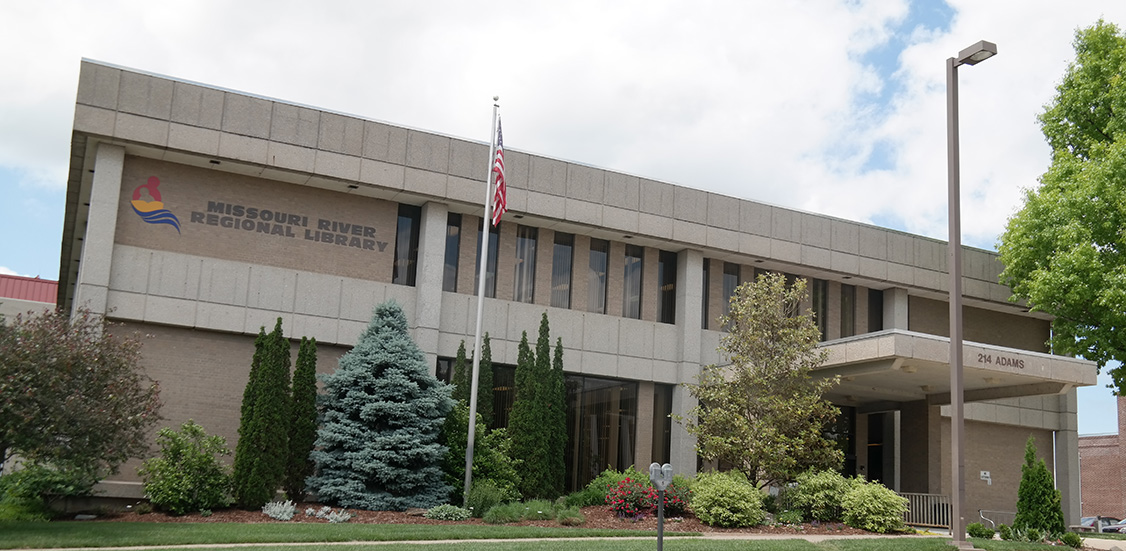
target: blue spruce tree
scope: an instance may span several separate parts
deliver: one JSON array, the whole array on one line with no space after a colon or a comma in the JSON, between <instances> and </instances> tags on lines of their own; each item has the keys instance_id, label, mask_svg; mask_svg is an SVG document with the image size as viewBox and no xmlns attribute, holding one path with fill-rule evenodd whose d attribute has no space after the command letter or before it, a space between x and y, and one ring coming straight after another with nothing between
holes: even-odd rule
<instances>
[{"instance_id":1,"label":"blue spruce tree","mask_svg":"<svg viewBox=\"0 0 1126 551\"><path fill-rule=\"evenodd\" d=\"M312 457L317 465L317 473L308 479L308 490L317 493L321 502L338 506L371 510L402 510L413 507L427 508L447 502L451 488L443 480L441 464L446 448L438 441L445 418L452 406L451 387L437 380L427 368L421 352L408 334L406 318L400 306L392 301L376 307L371 323L354 348L342 357L335 373L323 377L322 422Z\"/></svg>"}]
</instances>

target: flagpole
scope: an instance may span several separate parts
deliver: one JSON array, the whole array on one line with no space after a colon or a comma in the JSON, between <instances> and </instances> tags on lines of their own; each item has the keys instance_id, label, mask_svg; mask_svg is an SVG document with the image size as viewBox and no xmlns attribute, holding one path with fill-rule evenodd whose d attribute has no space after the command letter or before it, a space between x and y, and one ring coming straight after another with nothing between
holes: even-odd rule
<instances>
[{"instance_id":1,"label":"flagpole","mask_svg":"<svg viewBox=\"0 0 1126 551\"><path fill-rule=\"evenodd\" d=\"M492 195L493 167L497 144L497 118L499 96L494 96L491 139L486 178L486 191L480 244L481 258L478 275L478 283L476 323L469 407L463 501L463 505L468 506L468 497L472 482L472 468L474 453L478 384L482 343L481 329L487 270L492 211Z\"/></svg>"}]
</instances>

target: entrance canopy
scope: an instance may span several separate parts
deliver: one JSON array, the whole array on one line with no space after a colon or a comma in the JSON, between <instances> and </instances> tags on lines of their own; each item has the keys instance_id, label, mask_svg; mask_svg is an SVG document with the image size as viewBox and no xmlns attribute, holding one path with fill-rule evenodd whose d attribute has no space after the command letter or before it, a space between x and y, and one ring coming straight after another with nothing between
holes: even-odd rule
<instances>
[{"instance_id":1,"label":"entrance canopy","mask_svg":"<svg viewBox=\"0 0 1126 551\"><path fill-rule=\"evenodd\" d=\"M950 403L949 338L901 330L886 330L827 342L821 346L829 352L828 361L814 373L821 376L840 376L840 384L829 392L828 398L838 403L861 404L925 400L932 405L944 405ZM964 341L964 398L966 402L1050 394L1063 394L1076 387L1095 385L1097 372L1092 361Z\"/></svg>"}]
</instances>

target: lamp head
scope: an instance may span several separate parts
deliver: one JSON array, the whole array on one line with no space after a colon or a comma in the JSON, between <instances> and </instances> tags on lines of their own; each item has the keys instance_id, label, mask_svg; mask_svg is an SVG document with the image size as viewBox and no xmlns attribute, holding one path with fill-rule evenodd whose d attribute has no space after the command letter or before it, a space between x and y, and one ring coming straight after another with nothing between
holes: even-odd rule
<instances>
[{"instance_id":1,"label":"lamp head","mask_svg":"<svg viewBox=\"0 0 1126 551\"><path fill-rule=\"evenodd\" d=\"M958 55L955 61L955 65L974 65L997 54L997 48L996 44L982 40L969 47L962 50Z\"/></svg>"}]
</instances>

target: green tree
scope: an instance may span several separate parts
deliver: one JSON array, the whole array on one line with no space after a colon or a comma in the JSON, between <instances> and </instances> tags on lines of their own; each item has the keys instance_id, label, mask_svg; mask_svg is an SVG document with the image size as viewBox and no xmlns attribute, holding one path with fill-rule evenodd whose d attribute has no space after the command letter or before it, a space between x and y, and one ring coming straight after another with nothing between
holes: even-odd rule
<instances>
[{"instance_id":1,"label":"green tree","mask_svg":"<svg viewBox=\"0 0 1126 551\"><path fill-rule=\"evenodd\" d=\"M1025 462L1021 469L1022 475L1018 491L1017 510L1013 525L1013 529L1024 530L1033 528L1049 535L1058 535L1063 533L1065 528L1061 504L1061 494L1054 486L1053 478L1043 459L1037 460L1034 445L1035 440L1031 435L1026 443Z\"/></svg>"},{"instance_id":2,"label":"green tree","mask_svg":"<svg viewBox=\"0 0 1126 551\"><path fill-rule=\"evenodd\" d=\"M1077 32L1074 44L1076 56L1057 88L1057 94L1038 119L1052 151L1052 162L1037 188L1026 191L1024 207L1010 219L998 247L1005 268L999 280L1013 289L1013 300L1026 300L1030 309L1054 315L1050 344L1056 353L1078 355L1096 362L1102 369L1110 361L1126 361L1126 297L1126 200L1126 77L1126 38L1115 25L1101 21ZM1126 374L1120 365L1110 370L1118 395L1126 391Z\"/></svg>"},{"instance_id":3,"label":"green tree","mask_svg":"<svg viewBox=\"0 0 1126 551\"><path fill-rule=\"evenodd\" d=\"M304 501L306 479L313 474L315 465L309 456L313 449L316 438L317 421L316 398L317 394L316 379L316 339L303 337L301 343L293 376L287 462L284 486L288 500Z\"/></svg>"},{"instance_id":4,"label":"green tree","mask_svg":"<svg viewBox=\"0 0 1126 551\"><path fill-rule=\"evenodd\" d=\"M441 464L447 448L438 442L443 424L453 404L450 386L436 379L426 365L421 351L409 336L406 317L398 304L390 300L376 308L371 322L354 348L342 357L335 372L323 378L322 422L312 456L319 472L307 480L309 490L317 493L322 502L343 507L376 510L401 510L412 507L428 508L447 502L451 488L443 481Z\"/></svg>"},{"instance_id":5,"label":"green tree","mask_svg":"<svg viewBox=\"0 0 1126 551\"><path fill-rule=\"evenodd\" d=\"M518 356L514 379L514 395L508 430L512 440L513 457L523 462L520 491L525 498L547 498L549 491L547 481L547 465L548 444L550 437L544 429L545 405L542 400L541 385L543 378L536 370L535 353L531 350L525 330L518 348Z\"/></svg>"},{"instance_id":6,"label":"green tree","mask_svg":"<svg viewBox=\"0 0 1126 551\"><path fill-rule=\"evenodd\" d=\"M811 312L799 313L800 303L806 295L806 281L800 278L788 287L783 274L769 273L738 287L731 299L729 313L720 319L729 332L722 338L719 350L731 365L704 367L696 383L685 384L699 403L686 417L676 417L697 440L697 451L705 459L728 462L762 487L790 480L809 468L838 468L843 456L823 434L839 411L822 396L837 380L811 378L811 370L824 363L826 352L816 349L820 334Z\"/></svg>"},{"instance_id":7,"label":"green tree","mask_svg":"<svg viewBox=\"0 0 1126 551\"><path fill-rule=\"evenodd\" d=\"M477 412L488 427L495 428L494 397L494 377L491 350L490 334L486 332L483 336L479 378Z\"/></svg>"},{"instance_id":8,"label":"green tree","mask_svg":"<svg viewBox=\"0 0 1126 551\"><path fill-rule=\"evenodd\" d=\"M0 320L0 466L17 454L27 463L49 465L56 470L81 474L80 478L97 479L117 471L128 458L143 456L148 450L148 431L159 419L160 400L157 383L147 378L139 365L141 343L134 338L116 334L122 328L81 307L70 318L60 310Z\"/></svg>"},{"instance_id":9,"label":"green tree","mask_svg":"<svg viewBox=\"0 0 1126 551\"><path fill-rule=\"evenodd\" d=\"M453 388L451 398L456 402L463 401L468 403L470 395L471 385L471 371L472 367L471 363L467 358L466 348L464 339L459 344L453 367L453 371L451 381Z\"/></svg>"},{"instance_id":10,"label":"green tree","mask_svg":"<svg viewBox=\"0 0 1126 551\"><path fill-rule=\"evenodd\" d=\"M265 335L263 327L255 343L256 348L242 408L244 414L240 422L239 436L234 463L233 490L236 504L241 508L256 509L275 498L277 490L283 485L288 454L288 440L290 416L290 345L282 331L282 320L279 316L272 332Z\"/></svg>"},{"instance_id":11,"label":"green tree","mask_svg":"<svg viewBox=\"0 0 1126 551\"><path fill-rule=\"evenodd\" d=\"M552 490L561 495L565 492L566 484L566 448L567 440L566 395L565 376L563 368L563 347L561 338L558 338L554 351L550 374L550 386L548 390L549 418L544 421L551 436L549 456L549 480ZM548 319L544 314L544 320Z\"/></svg>"}]
</instances>

